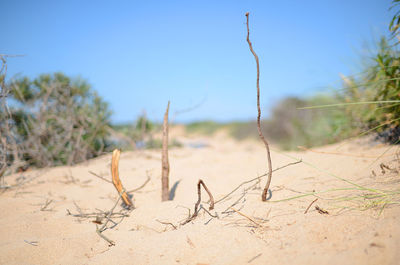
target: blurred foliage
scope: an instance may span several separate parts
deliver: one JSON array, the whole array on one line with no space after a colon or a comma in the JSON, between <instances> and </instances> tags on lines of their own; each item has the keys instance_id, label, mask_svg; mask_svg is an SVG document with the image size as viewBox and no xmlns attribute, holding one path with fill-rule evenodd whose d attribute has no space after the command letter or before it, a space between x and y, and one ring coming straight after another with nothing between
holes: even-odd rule
<instances>
[{"instance_id":1,"label":"blurred foliage","mask_svg":"<svg viewBox=\"0 0 400 265\"><path fill-rule=\"evenodd\" d=\"M400 101L400 63L399 52L396 45L391 45L387 39L382 37L376 46L375 52L371 53L368 57L362 58L364 62L361 73L353 76L342 76L342 87L327 94L319 94L306 98L289 97L283 99L273 106L270 116L262 122L262 129L267 138L284 149L294 149L298 146L309 147L333 143L351 137L357 136L369 131L377 132L381 138L392 143L398 143L400 139L400 102L388 103L384 101ZM187 131L211 134L222 128L228 130L233 137L240 139L251 137L258 137L256 122L237 122L221 124L215 122L208 121L187 124ZM314 108L302 109L307 106L319 106Z\"/></svg>"},{"instance_id":2,"label":"blurred foliage","mask_svg":"<svg viewBox=\"0 0 400 265\"><path fill-rule=\"evenodd\" d=\"M396 37L400 31L400 10L397 10L390 23L389 24L389 29L393 37ZM400 3L400 0L393 0L392 3L390 10L398 7Z\"/></svg>"},{"instance_id":3,"label":"blurred foliage","mask_svg":"<svg viewBox=\"0 0 400 265\"><path fill-rule=\"evenodd\" d=\"M117 139L113 139L113 145L123 150L132 150L131 140L135 143L135 148L140 149L162 149L162 142L161 138L155 138L154 134L160 134L162 130L162 124L157 123L149 120L145 115L141 115L132 123L115 124L110 127L115 131L125 137L123 138L117 136ZM182 147L183 145L177 139L173 138L169 142L169 147ZM125 141L126 136L130 141Z\"/></svg>"},{"instance_id":4,"label":"blurred foliage","mask_svg":"<svg viewBox=\"0 0 400 265\"><path fill-rule=\"evenodd\" d=\"M343 88L338 95L340 102L375 102L375 104L346 105L345 112L351 117L351 126L357 128L361 131L369 130L374 128L387 141L394 143L398 142L400 138L397 132L400 127L400 102L389 102L400 100L400 54L397 49L397 45L391 45L387 39L382 37L377 46L376 52L365 60L364 71L356 77L343 77L344 83Z\"/></svg>"},{"instance_id":5,"label":"blurred foliage","mask_svg":"<svg viewBox=\"0 0 400 265\"><path fill-rule=\"evenodd\" d=\"M199 133L207 135L211 135L215 133L216 131L222 127L223 127L223 124L213 121L201 121L197 122L193 122L186 125L186 131L189 133Z\"/></svg>"},{"instance_id":6,"label":"blurred foliage","mask_svg":"<svg viewBox=\"0 0 400 265\"><path fill-rule=\"evenodd\" d=\"M42 167L55 165L74 164L96 156L106 151L109 146L107 139L111 113L107 105L85 80L78 78L73 79L61 73L43 74L32 80L27 77L18 78L8 84L10 88L10 93L12 121L15 126L15 130L12 135L16 140L21 157L31 165Z\"/></svg>"},{"instance_id":7,"label":"blurred foliage","mask_svg":"<svg viewBox=\"0 0 400 265\"><path fill-rule=\"evenodd\" d=\"M330 95L317 95L307 99L302 99L294 97L285 98L279 102L272 110L271 117L265 123L263 130L267 137L273 142L278 144L284 149L294 149L298 146L304 146L308 147L327 144L335 142L345 137L350 135L348 124L348 118L342 111L335 108L331 109L315 109L307 110L298 108L310 105L323 104L331 104L336 102L335 96Z\"/></svg>"},{"instance_id":8,"label":"blurred foliage","mask_svg":"<svg viewBox=\"0 0 400 265\"><path fill-rule=\"evenodd\" d=\"M147 119L145 115L142 115L138 117L134 123L125 123L113 124L112 127L115 130L129 137L134 141L140 141L148 135L153 133L159 129L161 124L157 124Z\"/></svg>"}]
</instances>

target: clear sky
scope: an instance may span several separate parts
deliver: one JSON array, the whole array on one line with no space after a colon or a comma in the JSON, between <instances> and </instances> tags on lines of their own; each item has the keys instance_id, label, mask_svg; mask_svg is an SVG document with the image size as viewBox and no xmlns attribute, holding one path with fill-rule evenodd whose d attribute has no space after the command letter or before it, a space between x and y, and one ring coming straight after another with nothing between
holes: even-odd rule
<instances>
[{"instance_id":1,"label":"clear sky","mask_svg":"<svg viewBox=\"0 0 400 265\"><path fill-rule=\"evenodd\" d=\"M171 100L171 113L200 104L198 108L176 116L176 121L182 122L211 119L221 121L256 119L256 66L245 39L246 35L245 12L250 12L250 36L254 48L260 59L261 103L265 114L279 99L289 95L306 96L339 83L338 73L350 74L357 71L357 61L366 43L383 35L388 35L388 25L393 13L388 11L391 0L366 0L208 1L38 1L0 0L0 22L2 29L0 36L0 54L25 54L23 58L9 58L8 71L9 77L17 74L35 77L40 74L61 71L72 76L80 76L88 80L99 93L111 106L114 122L132 121L145 110L151 119L161 120L168 100Z\"/></svg>"}]
</instances>

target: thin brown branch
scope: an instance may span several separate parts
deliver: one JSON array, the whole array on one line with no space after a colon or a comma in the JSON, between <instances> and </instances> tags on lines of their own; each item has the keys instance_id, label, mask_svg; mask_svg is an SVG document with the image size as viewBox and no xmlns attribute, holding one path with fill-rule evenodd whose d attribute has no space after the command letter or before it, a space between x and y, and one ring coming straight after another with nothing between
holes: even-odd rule
<instances>
[{"instance_id":1,"label":"thin brown branch","mask_svg":"<svg viewBox=\"0 0 400 265\"><path fill-rule=\"evenodd\" d=\"M111 183L113 182L109 180L91 171L88 171L88 172L96 177L105 181L109 183Z\"/></svg>"},{"instance_id":2,"label":"thin brown branch","mask_svg":"<svg viewBox=\"0 0 400 265\"><path fill-rule=\"evenodd\" d=\"M205 184L202 180L199 180L198 185L198 190L200 193L200 185L202 185L204 189L205 189L208 194L210 199L210 203L209 210L213 210L214 208L214 200L213 196Z\"/></svg>"},{"instance_id":3,"label":"thin brown branch","mask_svg":"<svg viewBox=\"0 0 400 265\"><path fill-rule=\"evenodd\" d=\"M206 102L207 98L206 95L201 101L194 105L186 108L184 109L178 110L174 112L171 119L170 120L172 124L173 124L177 116L182 114L190 112L199 108Z\"/></svg>"},{"instance_id":4,"label":"thin brown branch","mask_svg":"<svg viewBox=\"0 0 400 265\"><path fill-rule=\"evenodd\" d=\"M249 260L248 259L248 263L250 263L261 256L262 254L263 253L259 253L259 254L255 256Z\"/></svg>"},{"instance_id":5,"label":"thin brown branch","mask_svg":"<svg viewBox=\"0 0 400 265\"><path fill-rule=\"evenodd\" d=\"M114 242L102 234L103 231L105 231L107 225L110 220L114 210L118 204L121 198L123 198L123 195L127 193L125 191L123 188L120 193L119 191L119 195L118 199L114 205L107 214L105 223L99 228L97 224L96 225L96 233L101 237L108 242L110 246L114 246L115 244Z\"/></svg>"},{"instance_id":6,"label":"thin brown branch","mask_svg":"<svg viewBox=\"0 0 400 265\"><path fill-rule=\"evenodd\" d=\"M182 223L182 225L186 224L193 220L197 217L199 210L200 212L199 206L201 202L201 185L205 189L208 194L210 199L210 203L209 210L215 209L214 208L214 199L211 193L203 181L200 179L198 182L197 186L198 198L197 202L196 202L193 215L189 217L186 221ZM212 215L207 211L210 215L214 217L213 215ZM205 210L204 207L203 209Z\"/></svg>"},{"instance_id":7,"label":"thin brown branch","mask_svg":"<svg viewBox=\"0 0 400 265\"><path fill-rule=\"evenodd\" d=\"M46 201L44 205L40 208L40 211L50 211L46 208L54 201L52 200L46 199Z\"/></svg>"},{"instance_id":8,"label":"thin brown branch","mask_svg":"<svg viewBox=\"0 0 400 265\"><path fill-rule=\"evenodd\" d=\"M170 169L168 157L168 116L170 104L169 100L168 103L164 116L163 127L162 149L162 201L166 201L169 200L169 173Z\"/></svg>"},{"instance_id":9,"label":"thin brown branch","mask_svg":"<svg viewBox=\"0 0 400 265\"><path fill-rule=\"evenodd\" d=\"M262 226L262 225L258 223L248 216L239 211L232 207L230 207L231 209L240 215L246 218L252 222L253 223L260 227Z\"/></svg>"},{"instance_id":10,"label":"thin brown branch","mask_svg":"<svg viewBox=\"0 0 400 265\"><path fill-rule=\"evenodd\" d=\"M175 231L177 228L175 225L170 222L164 222L157 219L156 220L156 221L162 224L167 225L171 225Z\"/></svg>"},{"instance_id":11,"label":"thin brown branch","mask_svg":"<svg viewBox=\"0 0 400 265\"><path fill-rule=\"evenodd\" d=\"M224 200L236 191L241 187L246 184L250 183L254 181L260 180L260 178L265 176L269 176L270 173L269 172L265 174L264 174L250 180L243 182L240 184L233 190L220 199L215 202L215 204L220 202ZM286 164L286 165L280 167L273 170L272 172L274 172L292 165L294 165L302 162L302 160L301 160L294 162Z\"/></svg>"},{"instance_id":12,"label":"thin brown branch","mask_svg":"<svg viewBox=\"0 0 400 265\"><path fill-rule=\"evenodd\" d=\"M267 195L269 187L271 182L272 176L272 164L269 145L264 136L261 129L261 125L260 121L261 117L260 98L259 76L260 75L259 64L259 59L257 55L253 49L252 44L249 38L250 31L249 30L249 12L248 12L244 15L246 15L247 35L247 40L250 50L254 57L256 61L257 69L257 108L258 112L257 121L257 127L260 139L262 140L265 146L267 153L267 155L269 171L267 182L262 194L262 201L266 201L267 199Z\"/></svg>"},{"instance_id":13,"label":"thin brown branch","mask_svg":"<svg viewBox=\"0 0 400 265\"><path fill-rule=\"evenodd\" d=\"M304 214L306 214L310 208L318 199L317 197L316 199L311 202L305 211Z\"/></svg>"},{"instance_id":14,"label":"thin brown branch","mask_svg":"<svg viewBox=\"0 0 400 265\"><path fill-rule=\"evenodd\" d=\"M136 188L129 191L127 192L129 193L136 192L140 190L146 186L147 184L151 179L149 175L147 175L147 178L145 182L140 186Z\"/></svg>"}]
</instances>

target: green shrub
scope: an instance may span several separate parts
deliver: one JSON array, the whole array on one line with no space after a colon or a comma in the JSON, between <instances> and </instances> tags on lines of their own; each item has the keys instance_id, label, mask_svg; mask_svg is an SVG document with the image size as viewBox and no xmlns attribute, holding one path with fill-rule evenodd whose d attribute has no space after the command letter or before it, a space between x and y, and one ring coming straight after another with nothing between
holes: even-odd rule
<instances>
[{"instance_id":1,"label":"green shrub","mask_svg":"<svg viewBox=\"0 0 400 265\"><path fill-rule=\"evenodd\" d=\"M355 103L361 103L356 105L349 105L345 106L345 111L351 118L352 126L359 128L359 131L364 131L374 129L380 134L388 136L384 139L394 143L400 140L398 133L400 126L400 102L392 102L400 100L400 55L396 45L391 45L387 39L382 37L378 45L376 53L369 57L365 64L363 73L357 77L353 77L343 78L344 82L343 88L337 96L342 102ZM375 102L372 104L360 104L364 102Z\"/></svg>"},{"instance_id":2,"label":"green shrub","mask_svg":"<svg viewBox=\"0 0 400 265\"><path fill-rule=\"evenodd\" d=\"M69 164L69 165L84 161L100 154L108 148L107 139L111 113L108 106L91 88L87 82L79 78L72 79L61 73L53 74L44 74L32 80L26 77L20 78L8 84L10 88L11 110L15 130L13 135L16 139L19 154L28 164L40 167Z\"/></svg>"}]
</instances>

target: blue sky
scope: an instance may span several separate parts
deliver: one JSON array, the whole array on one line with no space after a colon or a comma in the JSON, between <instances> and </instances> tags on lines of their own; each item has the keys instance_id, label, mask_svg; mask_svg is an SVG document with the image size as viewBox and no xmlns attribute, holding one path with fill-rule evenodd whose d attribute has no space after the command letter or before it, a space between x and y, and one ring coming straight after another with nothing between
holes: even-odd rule
<instances>
[{"instance_id":1,"label":"blue sky","mask_svg":"<svg viewBox=\"0 0 400 265\"><path fill-rule=\"evenodd\" d=\"M10 58L8 62L8 77L18 74L34 77L40 74L61 71L72 76L80 76L88 80L94 88L111 106L114 122L126 122L134 120L145 110L151 119L161 121L168 100L171 100L171 113L202 103L197 109L176 116L175 121L180 122L211 119L221 121L256 119L256 66L246 42L245 12L250 12L250 36L254 48L260 59L261 104L266 117L270 108L281 98L292 95L306 96L340 84L338 73L349 74L358 72L357 61L366 44L388 33L388 25L393 13L388 11L392 1L386 0L245 1L38 1L0 0L2 33L0 37L0 54L24 54L24 57Z\"/></svg>"}]
</instances>

